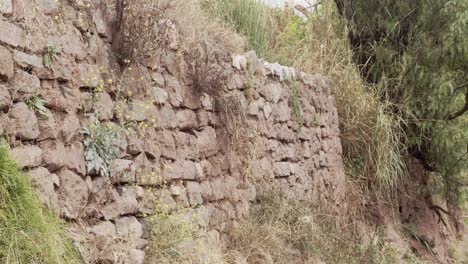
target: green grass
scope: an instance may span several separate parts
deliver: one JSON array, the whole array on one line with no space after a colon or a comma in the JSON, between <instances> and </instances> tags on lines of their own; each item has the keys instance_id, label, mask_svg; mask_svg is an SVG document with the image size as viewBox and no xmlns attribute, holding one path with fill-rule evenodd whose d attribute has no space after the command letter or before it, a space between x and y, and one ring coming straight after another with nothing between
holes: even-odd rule
<instances>
[{"instance_id":1,"label":"green grass","mask_svg":"<svg viewBox=\"0 0 468 264\"><path fill-rule=\"evenodd\" d=\"M206 0L204 3L204 7L211 13L223 19L229 25L233 26L236 30L238 32L246 37L250 48L256 51L258 55L263 56L267 54L269 48L269 44L272 32L268 27L269 26L268 19L269 19L268 10L254 1L250 0Z\"/></svg>"},{"instance_id":2,"label":"green grass","mask_svg":"<svg viewBox=\"0 0 468 264\"><path fill-rule=\"evenodd\" d=\"M58 263L79 263L71 246L70 241L66 238L63 223L50 212L42 207L37 197L26 176L21 173L17 164L9 157L8 150L4 147L0 145L0 263L10 264L16 264L45 263L49 264Z\"/></svg>"}]
</instances>

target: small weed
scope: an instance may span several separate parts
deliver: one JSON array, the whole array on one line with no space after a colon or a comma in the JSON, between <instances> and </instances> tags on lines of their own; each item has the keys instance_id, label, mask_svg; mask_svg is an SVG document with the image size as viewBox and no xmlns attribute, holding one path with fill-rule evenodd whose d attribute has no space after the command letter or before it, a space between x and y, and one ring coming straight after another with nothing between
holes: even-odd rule
<instances>
[{"instance_id":1,"label":"small weed","mask_svg":"<svg viewBox=\"0 0 468 264\"><path fill-rule=\"evenodd\" d=\"M43 64L46 68L51 69L53 69L53 65L56 60L58 59L58 55L60 52L60 48L54 43L49 43L45 49L44 50L43 60Z\"/></svg>"},{"instance_id":2,"label":"small weed","mask_svg":"<svg viewBox=\"0 0 468 264\"><path fill-rule=\"evenodd\" d=\"M38 96L33 96L29 98L28 98L26 102L27 105L41 116L42 118L47 119L48 119L47 110L45 106L45 105L47 102L47 101Z\"/></svg>"},{"instance_id":3,"label":"small weed","mask_svg":"<svg viewBox=\"0 0 468 264\"><path fill-rule=\"evenodd\" d=\"M301 129L302 129L303 117L301 104L299 98L300 87L299 87L298 83L294 81L290 81L290 92L291 90L290 97L291 103L295 117L297 126L296 131L298 133L300 133Z\"/></svg>"},{"instance_id":4,"label":"small weed","mask_svg":"<svg viewBox=\"0 0 468 264\"><path fill-rule=\"evenodd\" d=\"M250 62L247 63L248 72L248 76L247 81L245 85L245 89L244 91L245 95L248 100L251 100L253 93L253 80L254 76L253 75L253 71L252 66Z\"/></svg>"},{"instance_id":5,"label":"small weed","mask_svg":"<svg viewBox=\"0 0 468 264\"><path fill-rule=\"evenodd\" d=\"M109 167L110 163L116 156L115 144L119 138L120 135L118 129L120 129L108 125L104 127L95 116L91 115L92 122L88 129L86 128L82 129L81 133L85 138L83 142L85 149L85 154L86 168L88 173L97 173L103 176L109 176Z\"/></svg>"}]
</instances>

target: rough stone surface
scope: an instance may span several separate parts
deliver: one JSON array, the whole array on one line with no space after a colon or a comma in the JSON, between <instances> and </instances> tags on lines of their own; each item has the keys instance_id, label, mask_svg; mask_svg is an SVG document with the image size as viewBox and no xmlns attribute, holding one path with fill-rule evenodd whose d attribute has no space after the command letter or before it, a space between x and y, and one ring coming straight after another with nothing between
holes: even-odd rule
<instances>
[{"instance_id":1,"label":"rough stone surface","mask_svg":"<svg viewBox=\"0 0 468 264\"><path fill-rule=\"evenodd\" d=\"M12 150L10 154L18 163L22 168L25 167L34 167L38 166L42 164L42 151L39 147L32 145L28 145L24 146L18 147Z\"/></svg>"},{"instance_id":2,"label":"rough stone surface","mask_svg":"<svg viewBox=\"0 0 468 264\"><path fill-rule=\"evenodd\" d=\"M13 47L24 47L27 42L26 41L26 35L23 29L14 24L4 21L0 18L0 42L2 42Z\"/></svg>"},{"instance_id":3,"label":"rough stone surface","mask_svg":"<svg viewBox=\"0 0 468 264\"><path fill-rule=\"evenodd\" d=\"M156 50L153 58L144 59L142 65L128 65L123 76L118 75L125 70L113 48L112 27L114 15L102 0L57 2L53 0L36 0L34 18L27 12L11 15L2 11L8 21L0 18L0 134L5 133L11 140L12 153L28 172L38 190L41 201L66 219L91 224L86 230L88 246L97 252L93 263L143 263L147 236L145 216L156 212L169 213L182 210L187 219L195 219L194 223L222 237L243 218L248 217L250 205L257 197L256 183L278 189L293 199L304 200L334 210L347 205L344 199L344 177L336 107L329 84L323 77L296 73L293 69L261 60L252 52L242 55L231 54L215 45L200 46L197 52L182 49L175 22L160 20L167 29L161 36L161 49ZM91 124L93 112L104 127L117 131L118 137L110 144L115 154L109 161L109 176L86 171L84 136L80 131ZM43 67L41 55L50 38L62 47L51 70ZM291 104L290 79L301 89L299 100L305 123L298 124ZM25 103L30 96L37 96L47 101L42 113ZM21 20L41 22L28 25L27 37ZM88 2L92 12L81 12ZM106 135L96 140L100 143L110 138ZM204 63L208 70L200 72ZM249 83L251 91L245 91Z\"/></svg>"},{"instance_id":4,"label":"rough stone surface","mask_svg":"<svg viewBox=\"0 0 468 264\"><path fill-rule=\"evenodd\" d=\"M59 203L61 208L61 212L64 217L68 219L75 219L79 217L82 211L87 204L89 192L88 187L84 180L74 172L66 169L64 169L57 173L60 180L60 187L58 193Z\"/></svg>"},{"instance_id":5,"label":"rough stone surface","mask_svg":"<svg viewBox=\"0 0 468 264\"><path fill-rule=\"evenodd\" d=\"M28 72L21 70L17 70L14 74L11 83L12 85L10 90L12 94L14 99L23 98L27 98L35 94L41 87L39 78L34 75L28 73Z\"/></svg>"},{"instance_id":6,"label":"rough stone surface","mask_svg":"<svg viewBox=\"0 0 468 264\"><path fill-rule=\"evenodd\" d=\"M115 221L116 229L116 233L119 237L127 239L135 240L139 238L143 235L143 228L139 221L134 217L132 216L130 217L123 217Z\"/></svg>"},{"instance_id":7,"label":"rough stone surface","mask_svg":"<svg viewBox=\"0 0 468 264\"><path fill-rule=\"evenodd\" d=\"M12 103L10 93L9 94L7 87L1 84L0 85L0 111L3 111L9 108Z\"/></svg>"},{"instance_id":8,"label":"rough stone surface","mask_svg":"<svg viewBox=\"0 0 468 264\"><path fill-rule=\"evenodd\" d=\"M21 102L21 103L14 104L10 112L10 125L6 128L7 132L12 134L19 138L22 138L28 140L36 139L39 135L38 121L35 114L25 103Z\"/></svg>"},{"instance_id":9,"label":"rough stone surface","mask_svg":"<svg viewBox=\"0 0 468 264\"><path fill-rule=\"evenodd\" d=\"M28 69L36 68L37 69L42 69L43 67L42 59L39 57L35 55L31 55L20 51L15 50L13 54L13 59L16 64L23 68Z\"/></svg>"},{"instance_id":10,"label":"rough stone surface","mask_svg":"<svg viewBox=\"0 0 468 264\"><path fill-rule=\"evenodd\" d=\"M0 45L0 80L7 81L13 76L14 72L14 68L12 55L10 51L4 47Z\"/></svg>"},{"instance_id":11,"label":"rough stone surface","mask_svg":"<svg viewBox=\"0 0 468 264\"><path fill-rule=\"evenodd\" d=\"M11 15L13 11L13 5L12 0L4 0L0 1L0 13L6 15Z\"/></svg>"},{"instance_id":12,"label":"rough stone surface","mask_svg":"<svg viewBox=\"0 0 468 264\"><path fill-rule=\"evenodd\" d=\"M46 168L42 167L37 168L32 170L27 173L31 179L38 192L38 196L42 203L43 203L51 209L56 213L59 214L60 210L57 192L56 194L56 189L60 186L60 182L59 177L55 174L51 174Z\"/></svg>"}]
</instances>

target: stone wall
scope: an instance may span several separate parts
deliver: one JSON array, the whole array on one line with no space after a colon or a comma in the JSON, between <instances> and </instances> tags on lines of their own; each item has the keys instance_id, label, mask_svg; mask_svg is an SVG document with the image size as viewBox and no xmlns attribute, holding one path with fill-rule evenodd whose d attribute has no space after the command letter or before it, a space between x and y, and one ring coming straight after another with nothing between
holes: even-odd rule
<instances>
[{"instance_id":1,"label":"stone wall","mask_svg":"<svg viewBox=\"0 0 468 264\"><path fill-rule=\"evenodd\" d=\"M185 55L181 48L183 40L172 23L168 20L167 43L150 58L139 63L121 67L112 48L111 14L100 1L58 5L54 0L7 0L0 10L0 132L11 144L11 153L34 183L42 201L57 214L71 222L84 222L83 232L85 239L76 242L100 241L98 259L113 260L115 252L105 246L118 239L127 243L127 249L121 257L126 263L142 263L146 243L145 216L155 212L154 205L163 200L168 211L182 207L200 216L200 224L219 234L227 232L229 227L248 215L249 206L260 189L277 188L294 199L310 201L318 206L334 210L344 207L344 177L336 107L328 81L320 76L309 75L258 59L253 52L242 55L231 55L214 44L202 45ZM119 132L112 144L116 152L106 176L87 167L86 137L82 129L92 130L96 124ZM90 114L96 116L99 122L90 118ZM45 58L52 60L51 66Z\"/></svg>"}]
</instances>

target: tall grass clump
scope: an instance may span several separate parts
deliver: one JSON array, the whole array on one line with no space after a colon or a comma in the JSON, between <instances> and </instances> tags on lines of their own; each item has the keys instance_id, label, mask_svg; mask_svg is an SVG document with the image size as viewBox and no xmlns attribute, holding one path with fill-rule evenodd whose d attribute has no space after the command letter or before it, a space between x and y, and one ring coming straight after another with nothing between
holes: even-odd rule
<instances>
[{"instance_id":1,"label":"tall grass clump","mask_svg":"<svg viewBox=\"0 0 468 264\"><path fill-rule=\"evenodd\" d=\"M229 263L364 263L397 263L395 251L390 247L383 244L377 233L371 236L370 242L363 244L359 238L348 232L336 228L334 216L315 211L312 206L288 199L276 192L261 193L251 210L250 218L241 223L240 227L233 231L227 244L227 254L226 258Z\"/></svg>"},{"instance_id":2,"label":"tall grass clump","mask_svg":"<svg viewBox=\"0 0 468 264\"><path fill-rule=\"evenodd\" d=\"M248 42L249 48L255 50L259 56L263 56L267 54L269 47L270 40L272 32L269 28L269 13L267 8L255 1L249 0L204 0L204 6L210 13L222 18L222 19L235 28L237 32L245 36Z\"/></svg>"},{"instance_id":3,"label":"tall grass clump","mask_svg":"<svg viewBox=\"0 0 468 264\"><path fill-rule=\"evenodd\" d=\"M341 137L345 159L351 179L360 183L363 188L378 191L373 193L381 194L386 196L391 193L400 177L405 174L404 149L403 143L405 136L401 127L400 118L391 111L393 106L380 101L376 87L372 87L362 80L358 67L354 64L347 34L347 29L341 21L334 2L330 0L323 1L318 10L308 14L306 20L301 19L291 10L274 10L268 9L254 0L224 0L216 2L211 10L218 11L217 15L223 17L229 23L234 23L239 33L246 34L251 47L270 61L292 66L300 70L310 73L318 73L329 77L332 82L340 120ZM259 40L263 41L261 47L256 44ZM252 12L251 9L263 11ZM257 26L257 31L251 28Z\"/></svg>"},{"instance_id":4,"label":"tall grass clump","mask_svg":"<svg viewBox=\"0 0 468 264\"><path fill-rule=\"evenodd\" d=\"M25 175L22 174L16 162L11 159L8 154L8 150L4 147L0 145L0 263L11 264L50 263L50 264L75 263L80 263L73 250L70 241L66 238L64 228L60 220L52 215L52 213L42 207L34 191Z\"/></svg>"}]
</instances>

